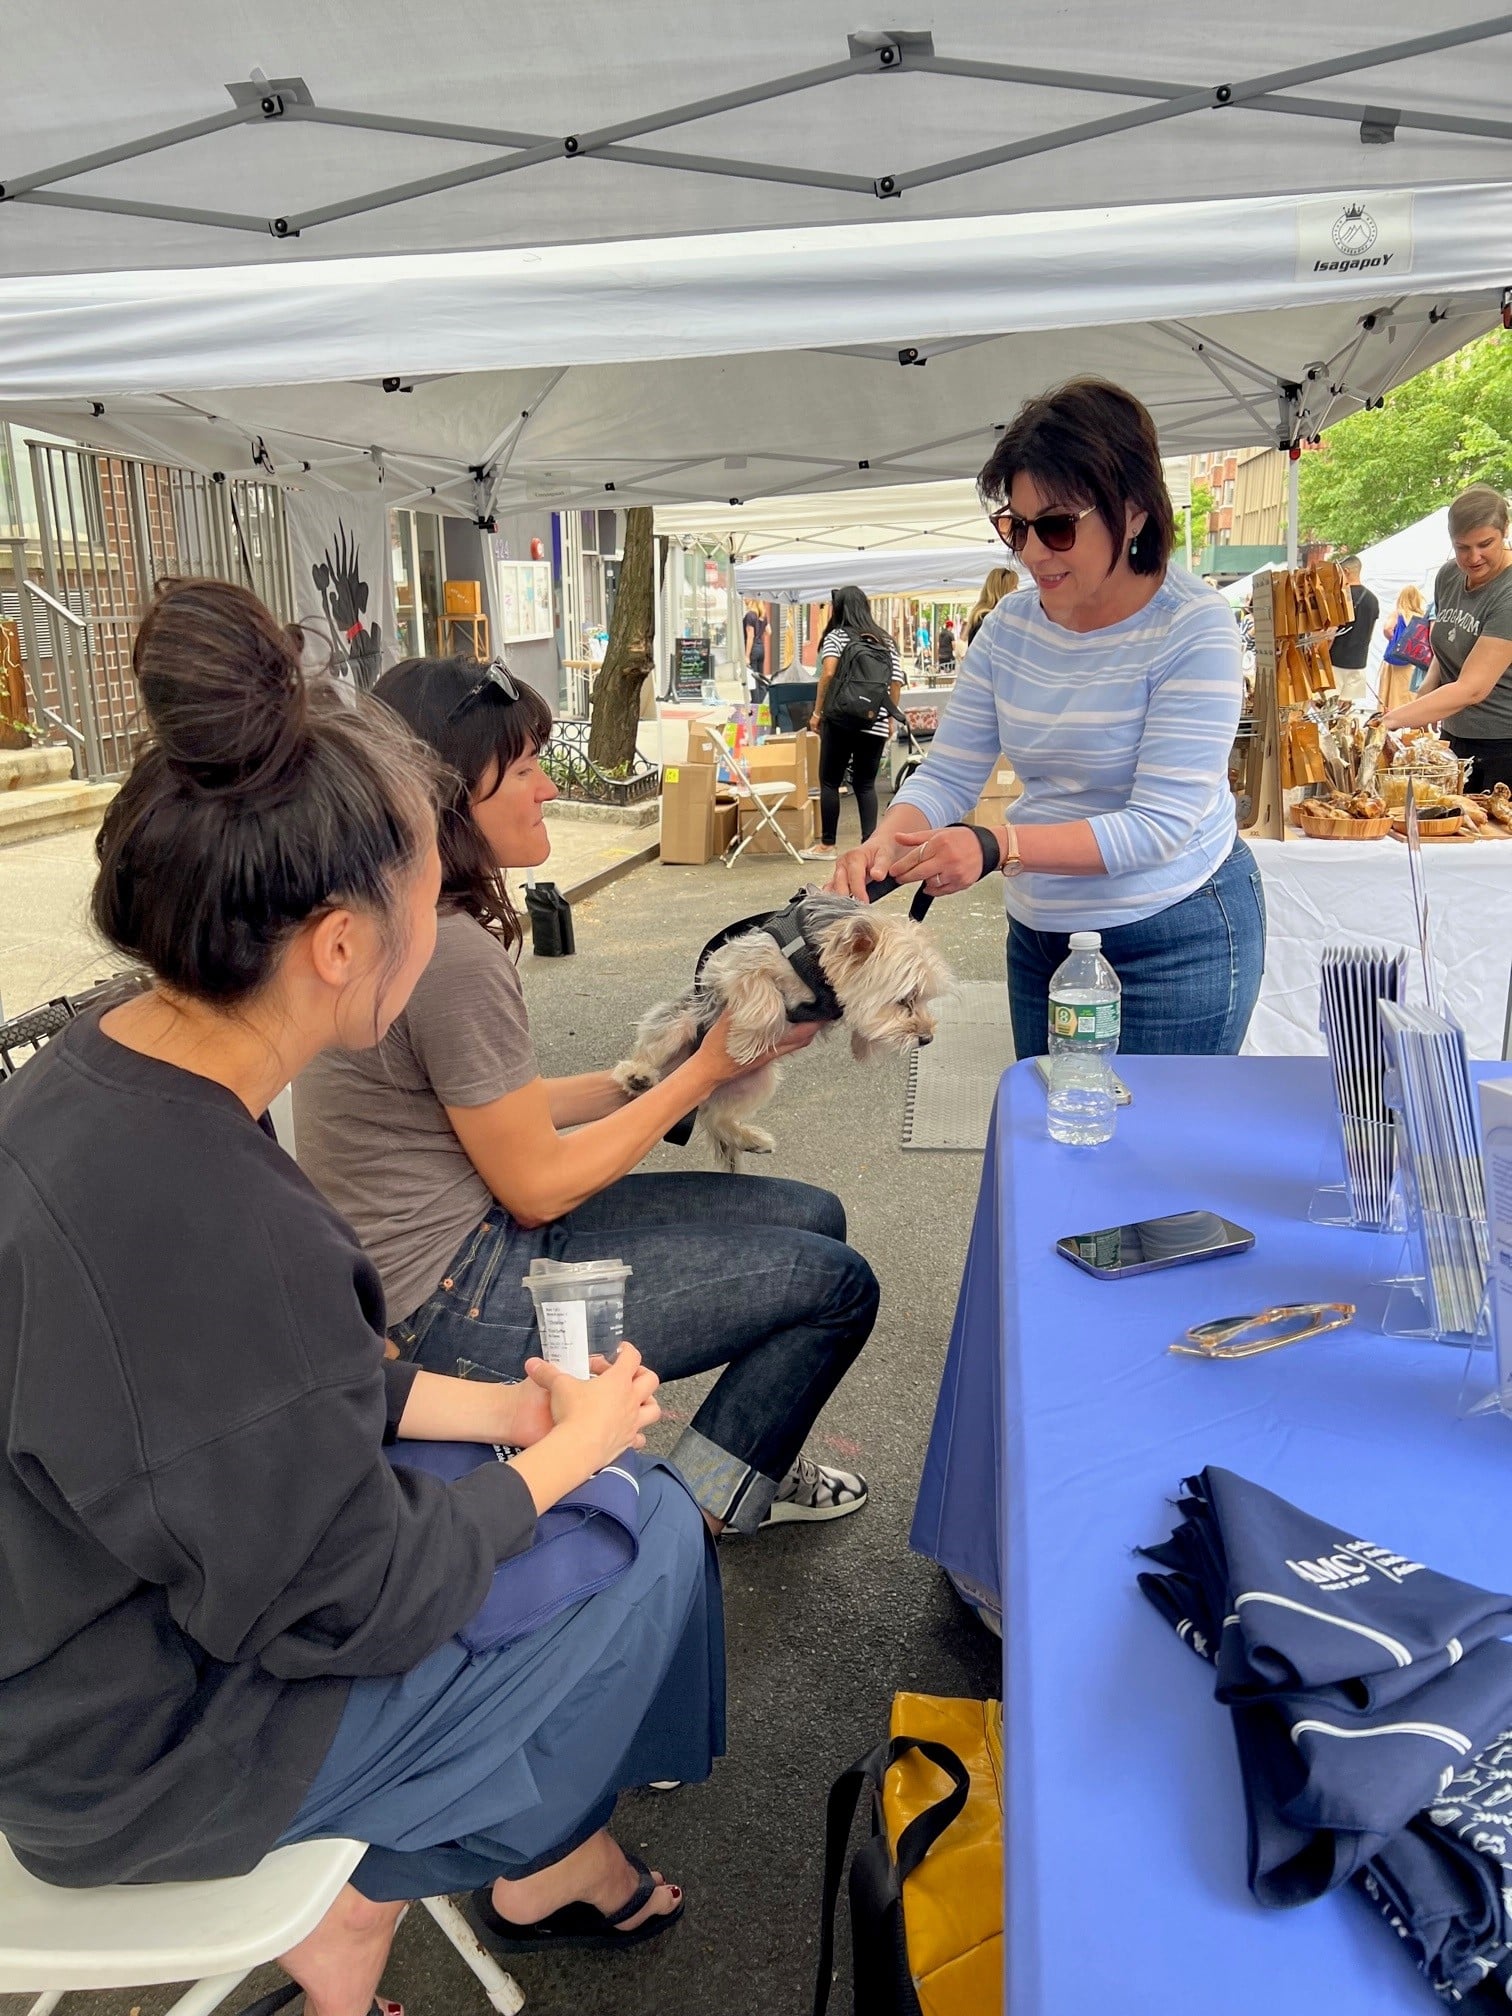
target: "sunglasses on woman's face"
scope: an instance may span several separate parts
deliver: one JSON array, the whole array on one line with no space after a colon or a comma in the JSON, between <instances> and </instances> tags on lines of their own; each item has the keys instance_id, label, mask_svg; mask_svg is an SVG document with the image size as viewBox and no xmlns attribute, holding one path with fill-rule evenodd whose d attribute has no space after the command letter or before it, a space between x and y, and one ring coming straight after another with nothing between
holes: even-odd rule
<instances>
[{"instance_id":1,"label":"sunglasses on woman's face","mask_svg":"<svg viewBox=\"0 0 1512 2016\"><path fill-rule=\"evenodd\" d=\"M1000 538L1015 555L1023 555L1031 529L1043 547L1052 552L1061 553L1069 551L1075 543L1080 522L1097 508L1088 507L1076 513L1056 511L1026 519L1008 510L991 515L989 521Z\"/></svg>"},{"instance_id":2,"label":"sunglasses on woman's face","mask_svg":"<svg viewBox=\"0 0 1512 2016\"><path fill-rule=\"evenodd\" d=\"M454 720L472 704L493 688L512 703L520 698L518 688L501 661L495 660L487 667L482 676L462 697L447 715L448 724Z\"/></svg>"}]
</instances>

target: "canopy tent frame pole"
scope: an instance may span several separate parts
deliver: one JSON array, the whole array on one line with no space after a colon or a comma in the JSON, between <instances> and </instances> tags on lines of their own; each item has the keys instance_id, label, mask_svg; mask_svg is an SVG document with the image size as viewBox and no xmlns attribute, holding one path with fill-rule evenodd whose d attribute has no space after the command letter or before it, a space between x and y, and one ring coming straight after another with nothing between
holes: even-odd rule
<instances>
[{"instance_id":1,"label":"canopy tent frame pole","mask_svg":"<svg viewBox=\"0 0 1512 2016\"><path fill-rule=\"evenodd\" d=\"M291 238L319 226L565 159L604 159L689 173L792 185L891 200L914 190L1199 112L1243 110L1344 121L1358 126L1362 143L1389 141L1404 127L1512 142L1512 121L1289 96L1291 87L1383 67L1512 33L1512 16L1503 15L1360 51L1340 53L1261 76L1207 86L1104 77L935 56L931 34L887 31L851 36L848 58L583 133L552 136L463 127L418 116L373 114L316 104L299 78L228 84L234 107L0 182L0 200L106 212ZM862 75L904 74L910 70L1053 89L1109 93L1146 101L1129 109L904 171L867 176L625 145L628 139L680 127ZM285 120L508 148L510 152L282 216L265 218L61 189L58 183L246 124Z\"/></svg>"},{"instance_id":2,"label":"canopy tent frame pole","mask_svg":"<svg viewBox=\"0 0 1512 2016\"><path fill-rule=\"evenodd\" d=\"M1299 557L1299 489L1300 449L1294 448L1289 451L1287 478L1287 517L1286 532L1287 566L1291 569L1297 569Z\"/></svg>"}]
</instances>

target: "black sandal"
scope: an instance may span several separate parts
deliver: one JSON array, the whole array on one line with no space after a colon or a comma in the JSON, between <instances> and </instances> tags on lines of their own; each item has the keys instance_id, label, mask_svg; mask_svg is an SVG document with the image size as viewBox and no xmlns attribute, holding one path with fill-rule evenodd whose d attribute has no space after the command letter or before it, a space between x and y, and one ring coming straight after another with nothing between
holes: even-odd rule
<instances>
[{"instance_id":1,"label":"black sandal","mask_svg":"<svg viewBox=\"0 0 1512 2016\"><path fill-rule=\"evenodd\" d=\"M684 1901L681 1897L671 1911L653 1916L628 1933L615 1929L644 1909L659 1886L645 1862L631 1851L623 1851L638 1877L636 1888L625 1904L609 1915L584 1902L572 1902L539 1921L519 1924L503 1919L492 1905L491 1886L474 1891L467 1901L467 1914L483 1945L496 1955L566 1948L616 1949L636 1945L665 1932L683 1916Z\"/></svg>"}]
</instances>

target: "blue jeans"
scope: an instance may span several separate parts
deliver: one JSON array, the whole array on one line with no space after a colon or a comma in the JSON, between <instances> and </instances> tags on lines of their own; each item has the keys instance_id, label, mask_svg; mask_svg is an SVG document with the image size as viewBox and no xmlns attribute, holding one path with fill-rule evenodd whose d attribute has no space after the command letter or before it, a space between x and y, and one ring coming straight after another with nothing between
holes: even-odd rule
<instances>
[{"instance_id":1,"label":"blue jeans","mask_svg":"<svg viewBox=\"0 0 1512 2016\"><path fill-rule=\"evenodd\" d=\"M1120 1051L1129 1054L1234 1055L1240 1050L1259 991L1264 966L1265 911L1260 872L1248 847L1240 840L1210 880L1180 902L1143 920L1102 931L1102 950L1122 984ZM1008 976L1016 1055L1023 1058L1046 1053L1049 981L1069 950L1068 934L1040 932L1011 921L1008 945Z\"/></svg>"},{"instance_id":2,"label":"blue jeans","mask_svg":"<svg viewBox=\"0 0 1512 2016\"><path fill-rule=\"evenodd\" d=\"M571 1261L617 1257L632 1268L625 1301L625 1333L664 1382L726 1367L684 1431L670 1457L701 1507L739 1532L756 1529L818 1415L871 1334L880 1294L870 1265L847 1244L844 1208L828 1191L785 1179L689 1172L627 1176L558 1221L527 1230L498 1207L466 1238L432 1297L391 1332L403 1355L434 1371L454 1372L462 1361L514 1379L539 1348L532 1301L522 1279L536 1256Z\"/></svg>"}]
</instances>

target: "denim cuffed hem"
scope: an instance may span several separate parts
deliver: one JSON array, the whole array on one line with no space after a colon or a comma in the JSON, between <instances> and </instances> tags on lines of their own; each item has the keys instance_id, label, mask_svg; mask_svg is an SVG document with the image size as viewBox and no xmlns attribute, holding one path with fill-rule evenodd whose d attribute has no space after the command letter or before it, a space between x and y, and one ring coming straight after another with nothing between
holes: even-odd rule
<instances>
[{"instance_id":1,"label":"denim cuffed hem","mask_svg":"<svg viewBox=\"0 0 1512 2016\"><path fill-rule=\"evenodd\" d=\"M717 1446L692 1427L684 1430L668 1459L682 1477L699 1507L737 1533L752 1533L760 1527L776 1495L777 1483Z\"/></svg>"}]
</instances>

